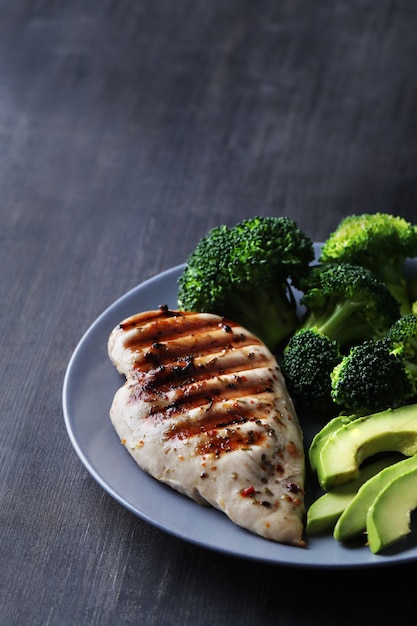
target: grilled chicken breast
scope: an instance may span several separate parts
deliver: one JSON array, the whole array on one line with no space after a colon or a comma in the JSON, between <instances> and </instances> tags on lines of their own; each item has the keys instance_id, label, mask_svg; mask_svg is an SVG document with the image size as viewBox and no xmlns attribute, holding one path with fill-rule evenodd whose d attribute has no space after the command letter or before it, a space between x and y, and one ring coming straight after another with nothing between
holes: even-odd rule
<instances>
[{"instance_id":1,"label":"grilled chicken breast","mask_svg":"<svg viewBox=\"0 0 417 626\"><path fill-rule=\"evenodd\" d=\"M301 428L276 359L261 341L241 326L216 315L173 311L161 306L160 309L139 314L122 321L111 333L108 344L109 356L119 372L126 377L126 382L116 393L110 411L111 420L121 440L140 467L151 475L201 504L208 504L221 510L235 523L270 540L303 546L304 484L305 462Z\"/></svg>"}]
</instances>

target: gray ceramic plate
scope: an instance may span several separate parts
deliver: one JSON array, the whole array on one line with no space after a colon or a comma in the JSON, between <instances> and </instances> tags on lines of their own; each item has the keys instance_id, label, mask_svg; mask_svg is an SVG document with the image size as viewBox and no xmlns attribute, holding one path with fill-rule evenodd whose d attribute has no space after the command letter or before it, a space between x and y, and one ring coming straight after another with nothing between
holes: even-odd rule
<instances>
[{"instance_id":1,"label":"gray ceramic plate","mask_svg":"<svg viewBox=\"0 0 417 626\"><path fill-rule=\"evenodd\" d=\"M307 548L299 548L273 543L254 535L235 525L223 514L215 509L202 507L144 473L120 444L109 418L109 409L115 392L124 381L107 357L107 341L109 333L121 320L135 313L156 308L162 304L176 308L177 280L183 266L177 266L146 281L123 296L102 313L81 339L68 365L63 388L63 407L66 427L72 443L82 462L93 477L112 497L134 514L161 529L185 540L210 549L236 556L283 565L320 568L348 568L392 565L417 559L416 534L411 533L398 549L386 555L374 555L364 545L345 547L328 535L309 538ZM312 433L304 424L307 442Z\"/></svg>"}]
</instances>

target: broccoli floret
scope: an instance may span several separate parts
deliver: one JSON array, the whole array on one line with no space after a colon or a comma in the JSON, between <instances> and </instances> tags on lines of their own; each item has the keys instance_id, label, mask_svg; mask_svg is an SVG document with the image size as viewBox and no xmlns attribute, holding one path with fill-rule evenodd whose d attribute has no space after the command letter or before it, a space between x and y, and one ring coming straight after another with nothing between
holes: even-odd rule
<instances>
[{"instance_id":1,"label":"broccoli floret","mask_svg":"<svg viewBox=\"0 0 417 626\"><path fill-rule=\"evenodd\" d=\"M386 342L389 348L390 352L400 359L406 371L410 381L417 394L417 314L408 314L400 318L391 326L386 335Z\"/></svg>"},{"instance_id":2,"label":"broccoli floret","mask_svg":"<svg viewBox=\"0 0 417 626\"><path fill-rule=\"evenodd\" d=\"M359 416L369 414L409 403L415 394L415 389L410 380L402 359L397 357L390 349L386 339L374 341L370 340L351 348L349 352L334 369L331 375L331 395L333 400L340 408L342 412L352 412Z\"/></svg>"},{"instance_id":3,"label":"broccoli floret","mask_svg":"<svg viewBox=\"0 0 417 626\"><path fill-rule=\"evenodd\" d=\"M295 403L304 410L325 419L336 412L335 405L331 397L331 383L330 374L342 358L337 342L333 341L315 329L302 329L294 334L288 342L283 352L281 366L288 390Z\"/></svg>"},{"instance_id":4,"label":"broccoli floret","mask_svg":"<svg viewBox=\"0 0 417 626\"><path fill-rule=\"evenodd\" d=\"M294 221L286 217L256 217L243 221L233 227L222 226L212 229L207 236L201 239L189 257L178 283L178 307L183 310L217 313L241 324L260 338L272 351L293 333L299 322L292 284L307 272L308 266L314 258L313 242L301 230Z\"/></svg>"},{"instance_id":5,"label":"broccoli floret","mask_svg":"<svg viewBox=\"0 0 417 626\"><path fill-rule=\"evenodd\" d=\"M334 232L329 235L322 248L320 259L322 263L346 262L368 268L383 280L399 303L402 315L410 313L412 304L407 291L407 279L404 273L405 258L417 256L417 226L410 223L400 217L385 213L370 214L351 215L343 219Z\"/></svg>"},{"instance_id":6,"label":"broccoli floret","mask_svg":"<svg viewBox=\"0 0 417 626\"><path fill-rule=\"evenodd\" d=\"M375 341L367 341L360 345L354 347L335 368L331 374L332 388L331 394L334 402L345 410L361 414L374 412L388 408L407 404L414 401L417 395L417 314L408 314L395 321L382 339Z\"/></svg>"},{"instance_id":7,"label":"broccoli floret","mask_svg":"<svg viewBox=\"0 0 417 626\"><path fill-rule=\"evenodd\" d=\"M301 328L316 328L331 339L337 341L340 347L344 348L363 341L384 336L387 330L400 315L399 305L384 283L369 270L360 266L347 263L328 263L311 266L307 276L301 279L300 284L303 294L300 301L307 309L301 323Z\"/></svg>"},{"instance_id":8,"label":"broccoli floret","mask_svg":"<svg viewBox=\"0 0 417 626\"><path fill-rule=\"evenodd\" d=\"M178 281L178 305L180 309L185 310L211 313L216 312L224 306L225 297L223 283L228 281L230 258L234 244L231 229L223 225L214 228L198 242L197 246L188 258L184 269Z\"/></svg>"}]
</instances>

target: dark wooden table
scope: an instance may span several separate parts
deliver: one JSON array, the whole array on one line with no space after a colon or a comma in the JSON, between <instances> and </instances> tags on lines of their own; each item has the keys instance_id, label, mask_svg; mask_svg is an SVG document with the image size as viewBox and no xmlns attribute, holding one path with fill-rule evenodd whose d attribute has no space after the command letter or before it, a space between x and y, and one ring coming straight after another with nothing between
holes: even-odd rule
<instances>
[{"instance_id":1,"label":"dark wooden table","mask_svg":"<svg viewBox=\"0 0 417 626\"><path fill-rule=\"evenodd\" d=\"M415 624L415 601L411 591L416 564L355 571L317 570L270 565L205 550L155 528L119 505L90 476L74 451L65 428L61 402L63 379L71 355L82 334L108 305L139 282L183 261L210 227L258 214L292 216L313 240L321 240L347 213L382 210L415 220L417 201L417 5L413 0L332 2L244 0L76 0L67 3L50 0L0 0L0 264L2 370L0 380L0 622L2 626L231 625L288 625Z\"/></svg>"}]
</instances>

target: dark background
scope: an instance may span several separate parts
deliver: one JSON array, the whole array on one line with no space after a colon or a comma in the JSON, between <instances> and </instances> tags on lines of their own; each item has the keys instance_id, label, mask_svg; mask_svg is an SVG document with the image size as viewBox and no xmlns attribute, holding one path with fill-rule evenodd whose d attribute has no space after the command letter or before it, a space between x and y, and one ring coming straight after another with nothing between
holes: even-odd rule
<instances>
[{"instance_id":1,"label":"dark background","mask_svg":"<svg viewBox=\"0 0 417 626\"><path fill-rule=\"evenodd\" d=\"M417 569L414 564L359 571L316 571L267 565L209 552L159 531L122 508L95 483L77 458L65 430L60 394L68 361L80 337L99 314L119 296L148 277L183 261L210 227L258 214L292 216L313 240L323 240L347 213L386 211L414 220L417 195L417 3L413 1L201 0L26 0L0 1L0 309L2 367L0 381L0 624L6 626L125 625L288 625L415 624L414 596L409 591Z\"/></svg>"}]
</instances>

